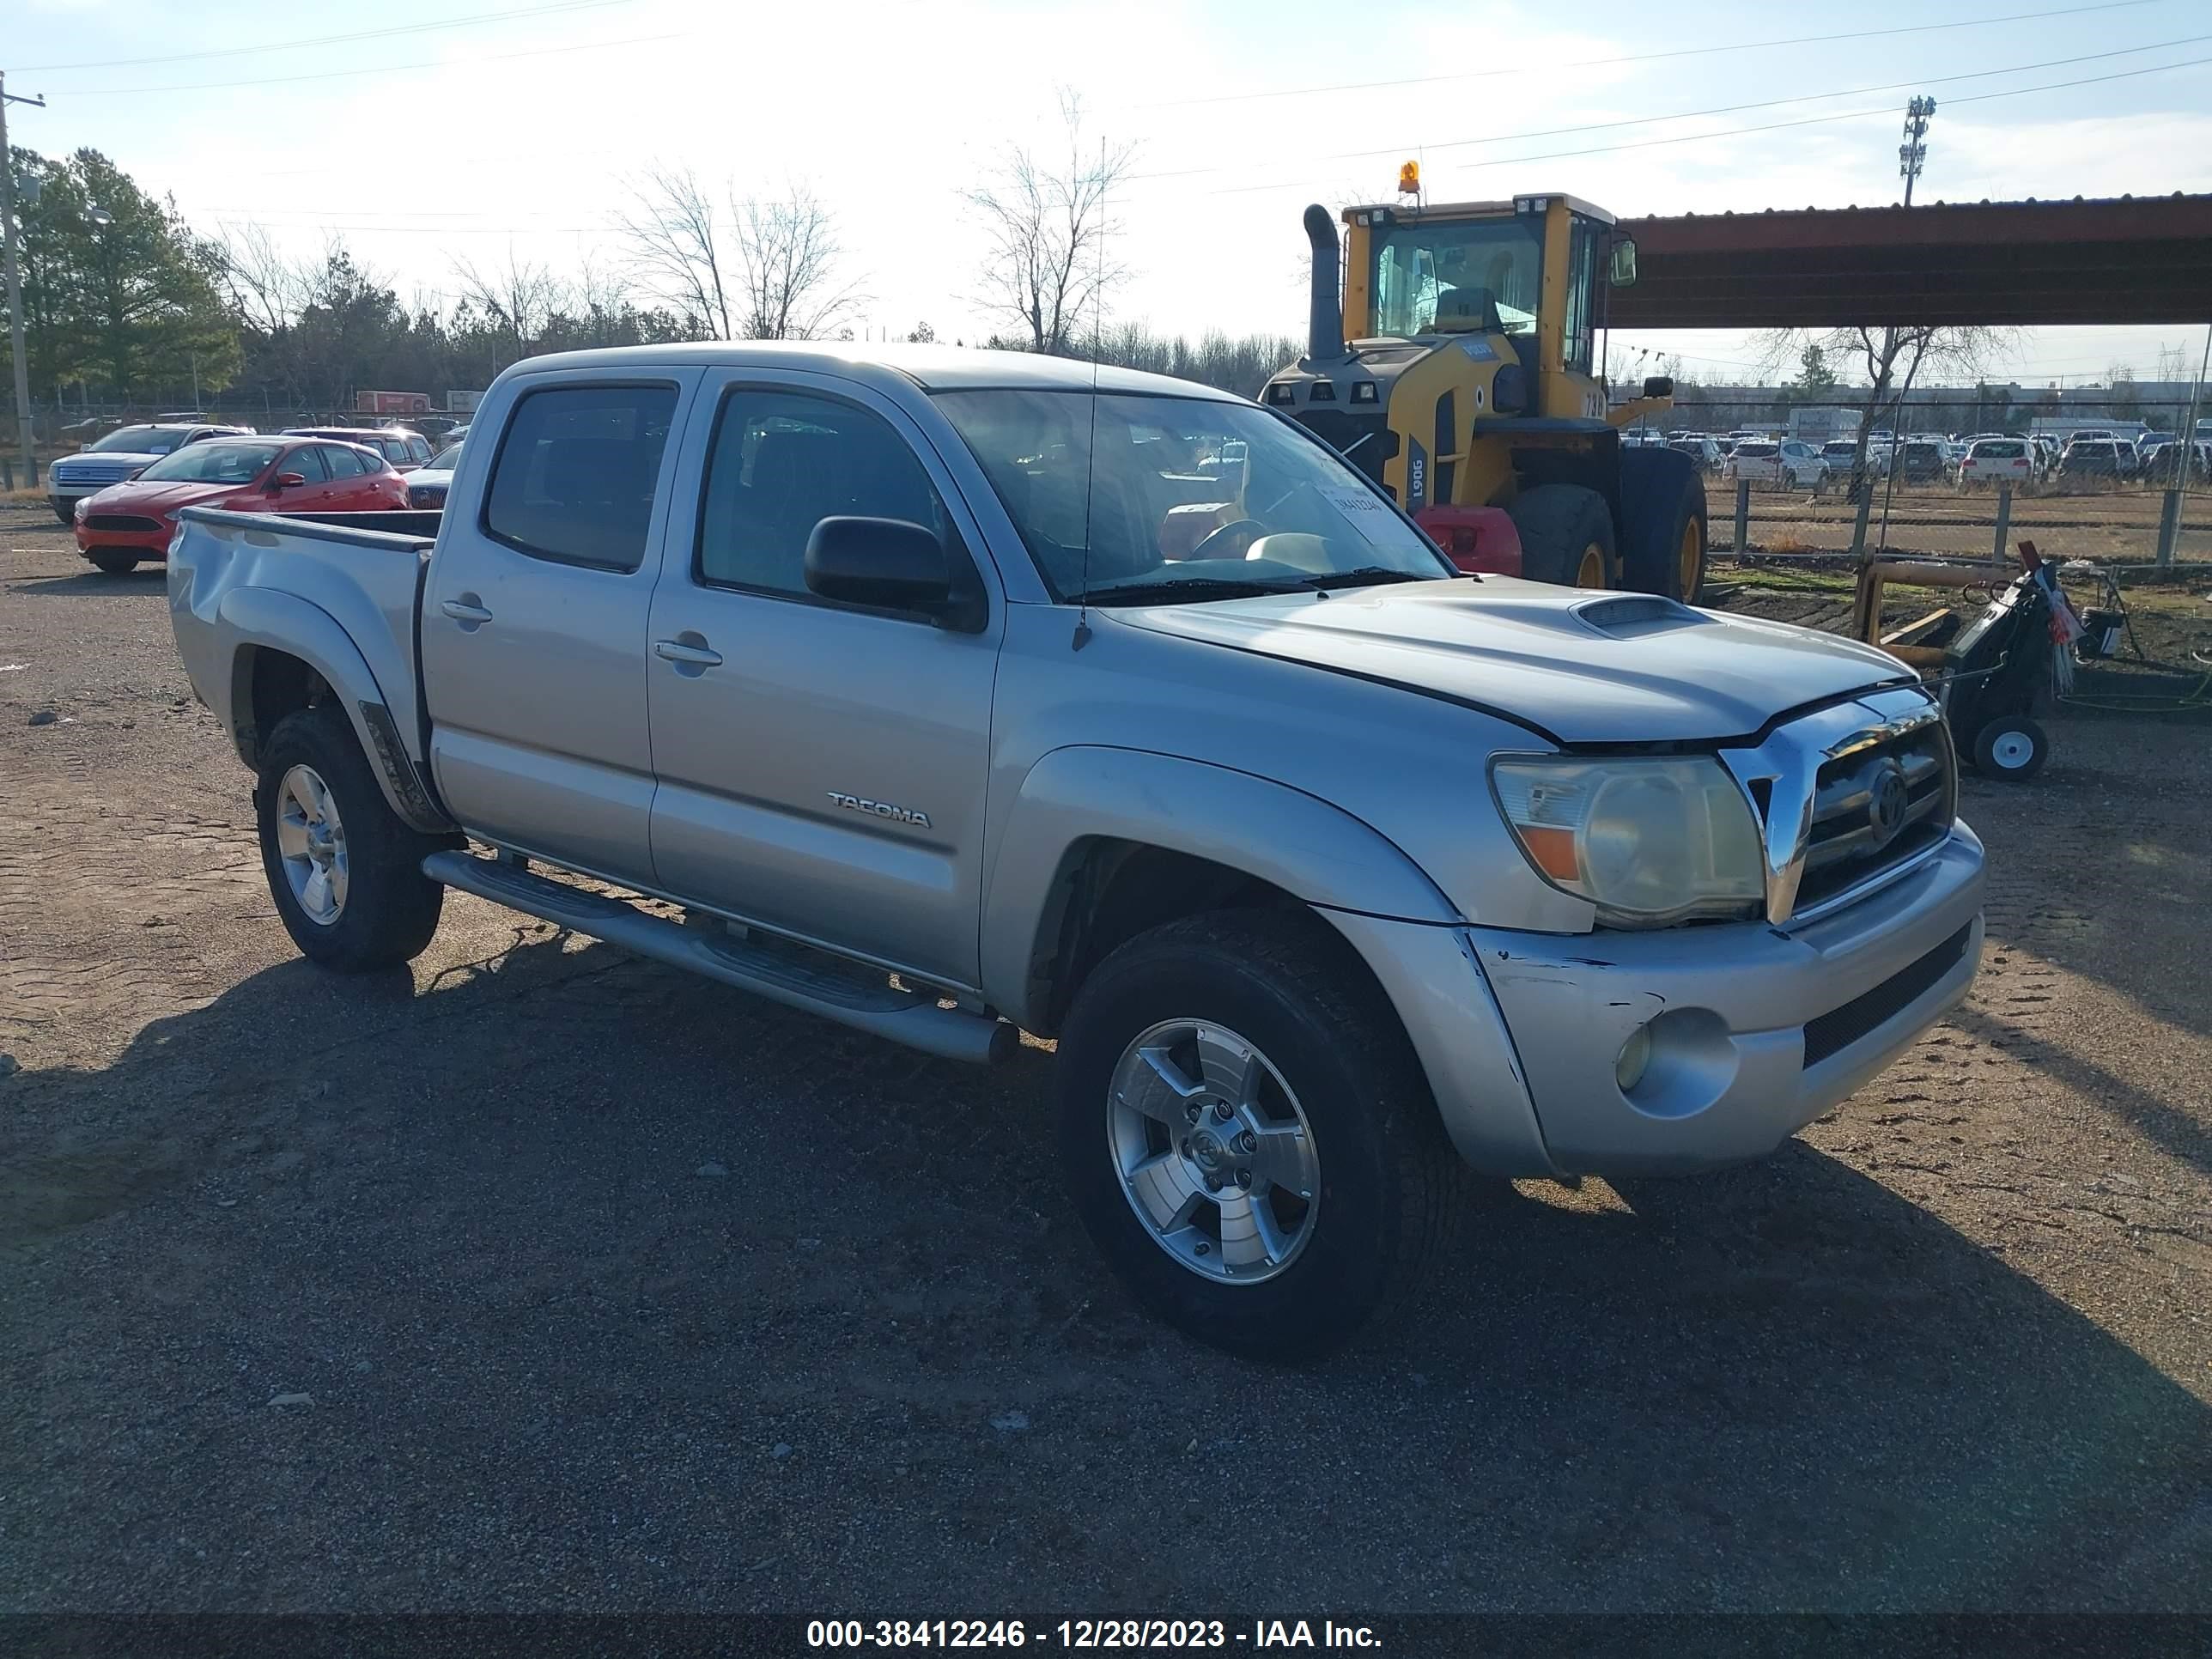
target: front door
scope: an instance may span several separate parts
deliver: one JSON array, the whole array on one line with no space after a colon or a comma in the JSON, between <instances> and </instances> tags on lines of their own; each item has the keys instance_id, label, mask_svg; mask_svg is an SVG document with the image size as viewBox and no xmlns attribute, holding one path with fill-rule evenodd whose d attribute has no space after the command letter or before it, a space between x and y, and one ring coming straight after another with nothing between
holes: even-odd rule
<instances>
[{"instance_id":1,"label":"front door","mask_svg":"<svg viewBox=\"0 0 2212 1659\"><path fill-rule=\"evenodd\" d=\"M683 411L700 370L656 365L647 373L557 369L512 381L461 461L453 501L483 501L477 518L447 514L422 599L421 655L432 730L432 775L451 811L475 834L617 880L650 884L649 816L653 784L644 662L647 618Z\"/></svg>"},{"instance_id":2,"label":"front door","mask_svg":"<svg viewBox=\"0 0 2212 1659\"><path fill-rule=\"evenodd\" d=\"M955 632L923 617L827 603L806 589L802 566L808 536L822 517L854 515L920 521L941 534L968 581L983 581L964 550L982 543L927 441L890 402L842 380L796 373L726 370L702 385L695 421L714 421L711 443L692 446L677 488L686 510L666 540L662 578L653 596L646 672L658 787L652 813L653 861L661 888L772 928L968 988L977 977L981 842L993 686L1002 614L994 589L983 632Z\"/></svg>"}]
</instances>

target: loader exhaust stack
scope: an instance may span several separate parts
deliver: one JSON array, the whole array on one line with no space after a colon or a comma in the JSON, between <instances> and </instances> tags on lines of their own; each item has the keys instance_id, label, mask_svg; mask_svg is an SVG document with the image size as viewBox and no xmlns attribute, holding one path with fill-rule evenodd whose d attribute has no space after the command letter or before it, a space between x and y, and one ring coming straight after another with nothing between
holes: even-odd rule
<instances>
[{"instance_id":1,"label":"loader exhaust stack","mask_svg":"<svg viewBox=\"0 0 2212 1659\"><path fill-rule=\"evenodd\" d=\"M1312 271L1307 361L1310 362L1340 360L1346 356L1340 295L1340 242L1334 218L1326 207L1317 204L1305 209L1303 222L1312 248Z\"/></svg>"}]
</instances>

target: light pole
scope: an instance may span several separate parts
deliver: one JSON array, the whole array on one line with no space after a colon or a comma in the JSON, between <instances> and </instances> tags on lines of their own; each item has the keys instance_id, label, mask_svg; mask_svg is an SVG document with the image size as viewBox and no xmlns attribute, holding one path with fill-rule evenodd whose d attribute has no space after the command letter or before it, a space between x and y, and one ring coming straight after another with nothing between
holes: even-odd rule
<instances>
[{"instance_id":1,"label":"light pole","mask_svg":"<svg viewBox=\"0 0 2212 1659\"><path fill-rule=\"evenodd\" d=\"M6 108L10 102L44 108L44 96L28 97L6 93L3 72L0 72L0 245L4 245L4 275L9 313L12 375L18 438L27 487L37 487L37 470L32 433L21 281L15 240L14 167L6 133Z\"/></svg>"},{"instance_id":2,"label":"light pole","mask_svg":"<svg viewBox=\"0 0 2212 1659\"><path fill-rule=\"evenodd\" d=\"M1905 143L1899 146L1899 174L1905 180L1904 205L1911 206L1914 185L1921 172L1926 155L1925 135L1936 109L1936 100L1922 94L1910 100L1904 128Z\"/></svg>"}]
</instances>

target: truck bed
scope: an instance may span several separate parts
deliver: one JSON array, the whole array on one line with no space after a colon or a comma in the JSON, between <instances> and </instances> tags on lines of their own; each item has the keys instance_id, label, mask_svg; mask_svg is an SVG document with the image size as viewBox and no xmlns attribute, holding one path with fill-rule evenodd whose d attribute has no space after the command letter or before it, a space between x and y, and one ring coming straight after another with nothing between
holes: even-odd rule
<instances>
[{"instance_id":1,"label":"truck bed","mask_svg":"<svg viewBox=\"0 0 2212 1659\"><path fill-rule=\"evenodd\" d=\"M225 655L240 643L313 658L317 651L355 653L414 761L422 760L422 719L417 667L417 606L440 514L424 512L289 515L184 507L168 561L168 592L176 638L193 683L246 749L254 738L252 709L231 708L243 678Z\"/></svg>"}]
</instances>

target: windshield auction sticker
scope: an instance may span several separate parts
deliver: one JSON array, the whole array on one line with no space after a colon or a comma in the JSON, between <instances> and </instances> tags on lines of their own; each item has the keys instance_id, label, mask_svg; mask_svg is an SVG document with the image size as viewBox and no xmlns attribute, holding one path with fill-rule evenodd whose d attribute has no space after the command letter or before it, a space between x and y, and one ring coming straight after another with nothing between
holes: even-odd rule
<instances>
[{"instance_id":1,"label":"windshield auction sticker","mask_svg":"<svg viewBox=\"0 0 2212 1659\"><path fill-rule=\"evenodd\" d=\"M1389 532L1395 517L1380 499L1362 489L1324 487L1320 493L1369 543L1379 545L1390 539Z\"/></svg>"}]
</instances>

